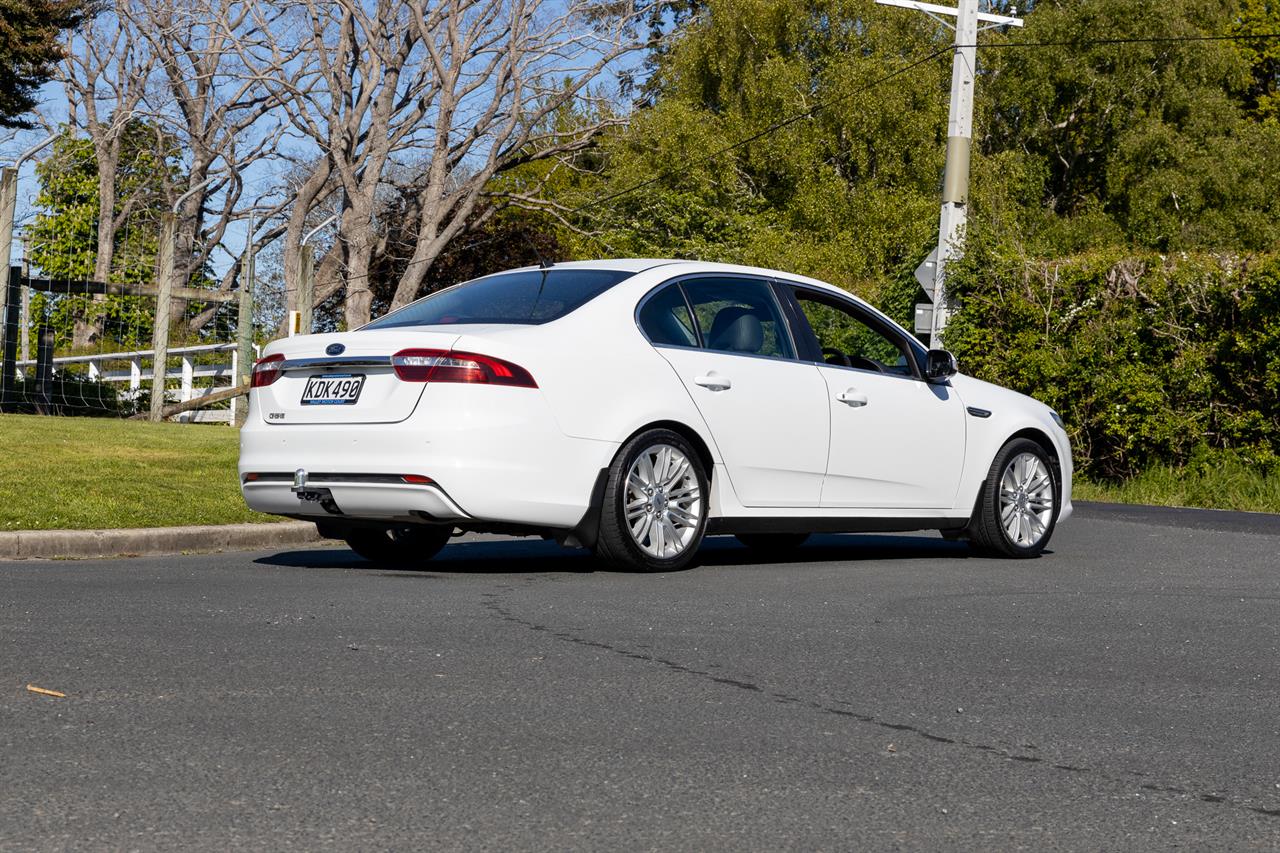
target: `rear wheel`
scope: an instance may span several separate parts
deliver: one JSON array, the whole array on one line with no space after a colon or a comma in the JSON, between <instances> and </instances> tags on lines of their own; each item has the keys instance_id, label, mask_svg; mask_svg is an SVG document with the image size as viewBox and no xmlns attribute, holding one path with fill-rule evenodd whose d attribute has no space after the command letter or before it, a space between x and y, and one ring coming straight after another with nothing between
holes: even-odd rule
<instances>
[{"instance_id":1,"label":"rear wheel","mask_svg":"<svg viewBox=\"0 0 1280 853\"><path fill-rule=\"evenodd\" d=\"M1027 439L1015 439L1004 446L993 461L968 530L973 545L980 550L993 554L1017 558L1036 557L1043 551L1052 536L1058 514L1058 486L1056 472L1048 455L1040 445Z\"/></svg>"},{"instance_id":2,"label":"rear wheel","mask_svg":"<svg viewBox=\"0 0 1280 853\"><path fill-rule=\"evenodd\" d=\"M626 444L611 465L602 505L600 530L595 552L598 557L625 570L643 572L675 571L685 567L693 560L705 533L708 503L708 480L698 454L683 436L666 428L645 431Z\"/></svg>"},{"instance_id":3,"label":"rear wheel","mask_svg":"<svg viewBox=\"0 0 1280 853\"><path fill-rule=\"evenodd\" d=\"M355 529L348 531L344 538L350 548L363 558L371 562L407 566L424 563L436 555L448 543L453 529L448 526L425 526L405 526L386 529Z\"/></svg>"},{"instance_id":4,"label":"rear wheel","mask_svg":"<svg viewBox=\"0 0 1280 853\"><path fill-rule=\"evenodd\" d=\"M734 535L738 541L749 549L762 553L776 554L793 550L804 544L810 537L810 533L743 533Z\"/></svg>"}]
</instances>

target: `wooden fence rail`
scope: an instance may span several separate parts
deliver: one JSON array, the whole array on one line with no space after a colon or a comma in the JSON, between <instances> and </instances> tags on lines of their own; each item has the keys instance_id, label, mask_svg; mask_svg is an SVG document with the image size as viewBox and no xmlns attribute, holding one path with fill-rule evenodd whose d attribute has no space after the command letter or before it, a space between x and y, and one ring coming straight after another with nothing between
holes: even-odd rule
<instances>
[{"instance_id":1,"label":"wooden fence rail","mask_svg":"<svg viewBox=\"0 0 1280 853\"><path fill-rule=\"evenodd\" d=\"M181 380L179 389L166 389L164 401L186 403L224 391L237 385L239 355L237 342L168 348L167 357L181 357L181 365L176 369L165 367L164 380ZM87 378L101 382L128 383L127 395L136 396L145 383L151 383L154 377L155 350L135 350L130 351L52 358L55 372L76 365L87 365ZM187 409L177 415L181 422L236 423L237 409L241 403L237 396L231 396L229 409L213 410ZM230 361L210 364L198 363L194 356L206 353L225 353L230 353ZM25 368L37 365L35 360L15 361L18 378L24 375ZM196 387L196 379L213 379L210 387ZM261 348L253 345L255 356ZM218 387L221 380L226 382L225 387Z\"/></svg>"}]
</instances>

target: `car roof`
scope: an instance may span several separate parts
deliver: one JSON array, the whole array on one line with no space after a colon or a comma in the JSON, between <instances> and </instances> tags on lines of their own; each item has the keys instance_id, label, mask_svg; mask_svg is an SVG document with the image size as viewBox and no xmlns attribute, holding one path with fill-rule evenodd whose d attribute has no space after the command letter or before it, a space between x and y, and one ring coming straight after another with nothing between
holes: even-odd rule
<instances>
[{"instance_id":1,"label":"car roof","mask_svg":"<svg viewBox=\"0 0 1280 853\"><path fill-rule=\"evenodd\" d=\"M765 277L822 290L855 302L895 326L902 327L882 312L857 295L827 282L797 274L773 269L717 262L677 259L634 258L555 262L549 269L612 270L632 273L636 275L660 268L663 275L675 276L698 273L731 275L741 274ZM508 272L541 269L535 265L507 271Z\"/></svg>"},{"instance_id":2,"label":"car roof","mask_svg":"<svg viewBox=\"0 0 1280 853\"><path fill-rule=\"evenodd\" d=\"M623 259L610 259L556 262L550 265L548 269L576 269L609 270L639 273L658 266L683 263L683 261L664 259L627 258ZM512 272L539 269L539 266L532 265L501 272Z\"/></svg>"},{"instance_id":3,"label":"car roof","mask_svg":"<svg viewBox=\"0 0 1280 853\"><path fill-rule=\"evenodd\" d=\"M557 262L551 265L550 269L571 269L612 270L639 273L660 267L669 268L670 272L677 274L681 271L715 273L742 273L770 277L779 277L793 282L806 284L850 297L862 302L857 296L829 283L785 271L726 263L681 259L635 258ZM536 266L526 266L509 272L528 270L541 268Z\"/></svg>"}]
</instances>

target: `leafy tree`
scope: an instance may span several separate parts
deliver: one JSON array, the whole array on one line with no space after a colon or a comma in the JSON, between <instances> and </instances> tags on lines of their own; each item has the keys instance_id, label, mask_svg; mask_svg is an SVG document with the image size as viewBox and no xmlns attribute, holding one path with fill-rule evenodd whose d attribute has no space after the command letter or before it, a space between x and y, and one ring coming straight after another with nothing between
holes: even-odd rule
<instances>
[{"instance_id":1,"label":"leafy tree","mask_svg":"<svg viewBox=\"0 0 1280 853\"><path fill-rule=\"evenodd\" d=\"M1201 247L1261 249L1280 241L1280 127L1260 124L1251 118L1254 78L1239 43L1196 40L1232 31L1232 8L1215 0L1062 0L1038 3L1027 18L1027 27L982 51L981 150L996 166L979 172L976 194L1008 192L1000 173L1010 173L1039 185L1039 199L1022 196L1023 211L1009 222L1034 253L1074 252L1103 242L1122 242L1168 251ZM1105 40L1153 39L1157 41L1099 42Z\"/></svg>"},{"instance_id":2,"label":"leafy tree","mask_svg":"<svg viewBox=\"0 0 1280 853\"><path fill-rule=\"evenodd\" d=\"M1280 137L1276 93L1280 40L1206 40L1222 34L1280 32L1275 0L1044 0L1022 5L1026 30L985 34L980 56L967 257L952 272L960 310L945 338L969 372L1036 395L1059 408L1072 427L1084 472L1095 477L1125 477L1157 462L1214 465L1224 452L1241 453L1258 464L1280 467L1276 301L1280 219ZM919 294L910 272L934 241L946 121L950 35L925 19L854 0L709 0L655 59L651 102L557 189L557 200L574 209L591 235L570 237L574 255L651 255L738 261L812 274L870 298L904 322ZM939 56L884 84L877 81L935 50Z\"/></svg>"},{"instance_id":3,"label":"leafy tree","mask_svg":"<svg viewBox=\"0 0 1280 853\"><path fill-rule=\"evenodd\" d=\"M1263 38L1250 38L1236 42L1236 48L1250 67L1252 79L1246 94L1246 106L1260 119L1280 120L1280 40L1274 37L1280 30L1280 3L1275 0L1238 0L1234 30L1236 34Z\"/></svg>"},{"instance_id":4,"label":"leafy tree","mask_svg":"<svg viewBox=\"0 0 1280 853\"><path fill-rule=\"evenodd\" d=\"M596 235L574 243L577 254L674 256L778 266L828 279L874 299L916 265L934 233L946 111L944 74L949 66L941 35L927 19L877 7L871 0L711 0L670 45L649 85L656 94L652 107L638 112L626 130L601 144L605 166L601 181L583 179L565 195L588 206L581 225ZM765 129L811 111L810 115L713 158L707 156ZM939 55L882 86L876 82L933 52ZM641 183L637 191L609 197Z\"/></svg>"},{"instance_id":5,"label":"leafy tree","mask_svg":"<svg viewBox=\"0 0 1280 853\"><path fill-rule=\"evenodd\" d=\"M95 271L99 221L97 165L91 142L67 130L54 142L50 155L36 165L40 189L36 202L39 211L25 233L33 266L48 277L76 281L91 280ZM110 282L144 284L154 280L160 215L167 207L165 188L179 177L180 169L173 143L145 122L132 119L122 141L123 150L117 180L113 261ZM65 348L75 339L84 340L103 335L122 345L135 346L150 340L154 305L150 298L115 296L90 300L80 296L50 298L42 296L33 301L33 314L46 311L59 348ZM91 326L95 333L75 335L76 324Z\"/></svg>"},{"instance_id":6,"label":"leafy tree","mask_svg":"<svg viewBox=\"0 0 1280 853\"><path fill-rule=\"evenodd\" d=\"M55 64L63 57L63 49L58 40L62 31L77 26L91 9L88 0L0 0L0 127L29 128L33 125L22 117L36 106L36 89L52 76Z\"/></svg>"}]
</instances>

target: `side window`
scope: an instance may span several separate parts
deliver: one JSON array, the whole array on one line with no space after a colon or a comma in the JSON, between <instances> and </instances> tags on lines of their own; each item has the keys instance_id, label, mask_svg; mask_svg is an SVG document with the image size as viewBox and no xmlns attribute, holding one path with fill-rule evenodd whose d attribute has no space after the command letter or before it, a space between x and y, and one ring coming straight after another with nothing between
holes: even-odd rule
<instances>
[{"instance_id":1,"label":"side window","mask_svg":"<svg viewBox=\"0 0 1280 853\"><path fill-rule=\"evenodd\" d=\"M640 327L652 344L694 347L698 345L693 323L683 294L678 284L671 284L649 297L640 310L638 318Z\"/></svg>"},{"instance_id":2,"label":"side window","mask_svg":"<svg viewBox=\"0 0 1280 853\"><path fill-rule=\"evenodd\" d=\"M854 310L841 304L838 300L830 299L811 291L797 289L795 293L801 308L819 342L824 360L829 364L902 376L914 376L909 355L904 343L889 337L867 322Z\"/></svg>"},{"instance_id":3,"label":"side window","mask_svg":"<svg viewBox=\"0 0 1280 853\"><path fill-rule=\"evenodd\" d=\"M767 282L749 278L709 277L683 281L683 286L693 309L705 349L789 359L795 356L781 311Z\"/></svg>"}]
</instances>

